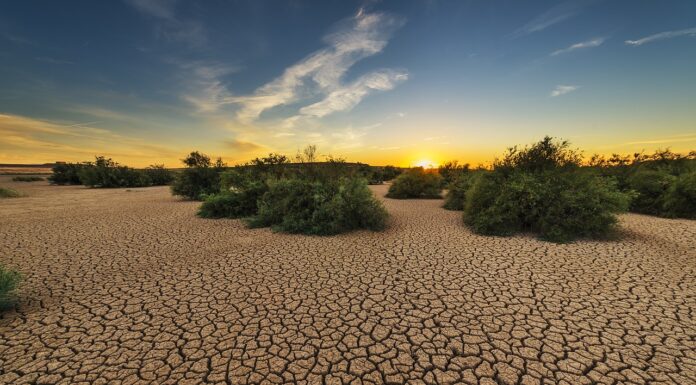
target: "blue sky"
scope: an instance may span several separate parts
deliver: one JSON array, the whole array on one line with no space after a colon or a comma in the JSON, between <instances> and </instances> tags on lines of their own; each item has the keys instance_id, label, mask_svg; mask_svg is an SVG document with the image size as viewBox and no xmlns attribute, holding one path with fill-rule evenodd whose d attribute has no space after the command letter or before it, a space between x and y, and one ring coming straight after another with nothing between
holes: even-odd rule
<instances>
[{"instance_id":1,"label":"blue sky","mask_svg":"<svg viewBox=\"0 0 696 385\"><path fill-rule=\"evenodd\" d=\"M246 1L212 0L28 1L0 3L0 163L86 160L100 153L135 166L161 162L173 167L186 152L197 149L236 163L273 151L291 154L306 144L318 144L319 152L370 163L408 165L426 158L436 163L453 158L474 163L489 161L508 146L532 142L547 134L564 138L591 153L629 152L667 147L684 152L696 148L696 1L575 0L571 1Z\"/></svg>"}]
</instances>

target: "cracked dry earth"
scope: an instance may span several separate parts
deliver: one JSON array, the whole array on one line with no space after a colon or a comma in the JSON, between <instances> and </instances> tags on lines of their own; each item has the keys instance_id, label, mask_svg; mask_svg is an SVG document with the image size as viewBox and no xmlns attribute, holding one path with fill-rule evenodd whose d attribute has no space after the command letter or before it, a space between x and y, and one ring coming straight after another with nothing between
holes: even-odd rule
<instances>
[{"instance_id":1,"label":"cracked dry earth","mask_svg":"<svg viewBox=\"0 0 696 385\"><path fill-rule=\"evenodd\" d=\"M696 267L696 222L635 215L622 216L623 235L616 241L583 241L562 246L524 236L505 238L475 236L461 224L460 213L442 210L438 200L410 201L384 200L392 217L390 229L382 233L360 232L325 238L271 233L268 229L249 230L236 220L206 220L195 217L197 204L170 197L167 188L92 190L80 187L49 187L45 183L13 184L5 179L2 184L25 191L28 197L0 201L0 261L24 273L18 306L0 316L0 383L123 384L144 383L297 384L696 384ZM373 188L383 197L386 185Z\"/></svg>"}]
</instances>

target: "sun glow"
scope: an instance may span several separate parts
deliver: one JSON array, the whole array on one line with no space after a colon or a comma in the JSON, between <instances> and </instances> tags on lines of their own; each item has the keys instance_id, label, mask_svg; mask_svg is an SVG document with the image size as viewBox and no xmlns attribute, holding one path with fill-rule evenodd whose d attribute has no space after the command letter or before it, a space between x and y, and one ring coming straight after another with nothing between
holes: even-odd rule
<instances>
[{"instance_id":1,"label":"sun glow","mask_svg":"<svg viewBox=\"0 0 696 385\"><path fill-rule=\"evenodd\" d=\"M414 162L413 166L416 167L422 167L426 169L438 168L438 163L428 159L422 159L415 162Z\"/></svg>"}]
</instances>

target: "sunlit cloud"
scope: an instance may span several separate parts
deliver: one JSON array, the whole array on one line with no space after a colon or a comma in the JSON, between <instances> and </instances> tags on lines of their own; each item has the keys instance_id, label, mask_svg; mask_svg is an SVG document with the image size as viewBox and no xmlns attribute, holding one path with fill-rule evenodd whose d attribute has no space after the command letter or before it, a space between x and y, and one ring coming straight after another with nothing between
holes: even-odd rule
<instances>
[{"instance_id":1,"label":"sunlit cloud","mask_svg":"<svg viewBox=\"0 0 696 385\"><path fill-rule=\"evenodd\" d=\"M564 95L577 90L580 86L568 85L557 85L554 90L551 91L550 96L552 97L556 97Z\"/></svg>"},{"instance_id":2,"label":"sunlit cloud","mask_svg":"<svg viewBox=\"0 0 696 385\"><path fill-rule=\"evenodd\" d=\"M328 46L311 54L299 62L287 68L281 76L257 89L252 95L237 97L233 100L241 105L236 117L241 121L248 123L258 119L263 112L277 106L293 103L303 98L319 95L327 95L326 99L302 109L301 115L324 116L334 111L351 108L372 90L387 90L392 88L394 83L407 77L406 73L387 70L382 70L363 76L350 85L342 85L342 79L345 74L356 62L379 53L384 49L393 31L404 23L402 19L383 13L368 14L361 11L354 17L347 20L333 33L326 36L324 40Z\"/></svg>"},{"instance_id":3,"label":"sunlit cloud","mask_svg":"<svg viewBox=\"0 0 696 385\"><path fill-rule=\"evenodd\" d=\"M668 31L655 34L636 40L626 40L625 42L627 45L638 46L656 41L674 38L684 36L696 36L696 27L692 28L679 30Z\"/></svg>"},{"instance_id":4,"label":"sunlit cloud","mask_svg":"<svg viewBox=\"0 0 696 385\"><path fill-rule=\"evenodd\" d=\"M581 49L597 47L603 44L606 38L598 38L590 40L574 44L566 48L555 51L550 54L551 56L555 56L566 53Z\"/></svg>"},{"instance_id":5,"label":"sunlit cloud","mask_svg":"<svg viewBox=\"0 0 696 385\"><path fill-rule=\"evenodd\" d=\"M259 151L265 149L265 147L261 145L251 142L236 139L232 140L226 142L227 147L235 151L240 152L250 152Z\"/></svg>"}]
</instances>

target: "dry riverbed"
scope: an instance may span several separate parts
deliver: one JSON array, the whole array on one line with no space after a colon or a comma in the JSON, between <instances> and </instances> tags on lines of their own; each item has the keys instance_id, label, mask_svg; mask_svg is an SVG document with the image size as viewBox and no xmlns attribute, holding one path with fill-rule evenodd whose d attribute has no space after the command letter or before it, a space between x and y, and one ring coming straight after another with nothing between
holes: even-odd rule
<instances>
[{"instance_id":1,"label":"dry riverbed","mask_svg":"<svg viewBox=\"0 0 696 385\"><path fill-rule=\"evenodd\" d=\"M631 214L622 216L622 237L613 241L584 241L563 245L542 242L527 236L505 238L476 236L462 225L460 213L445 211L437 200L384 200L392 221L384 233L358 232L332 237L314 237L273 233L267 229L248 229L238 220L208 220L195 217L197 204L171 197L167 187L101 190L70 186L48 186L47 182L17 183L0 175L0 186L15 188L27 196L0 200L0 261L25 275L17 308L0 314L0 383L126 384L139 383L277 383L336 384L361 383L570 384L696 384L696 221L664 219ZM386 186L372 187L381 198Z\"/></svg>"}]
</instances>

